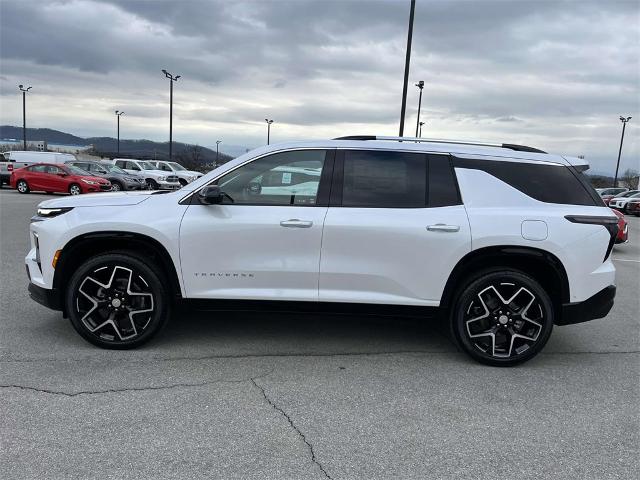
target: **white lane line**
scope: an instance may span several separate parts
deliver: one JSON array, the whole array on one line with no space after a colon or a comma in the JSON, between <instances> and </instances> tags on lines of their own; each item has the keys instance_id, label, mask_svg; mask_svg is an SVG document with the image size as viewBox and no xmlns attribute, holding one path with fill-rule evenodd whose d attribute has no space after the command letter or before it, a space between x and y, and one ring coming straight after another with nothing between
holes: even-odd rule
<instances>
[{"instance_id":1,"label":"white lane line","mask_svg":"<svg viewBox=\"0 0 640 480\"><path fill-rule=\"evenodd\" d=\"M613 258L614 261L629 262L640 263L640 260L627 259L623 259Z\"/></svg>"}]
</instances>

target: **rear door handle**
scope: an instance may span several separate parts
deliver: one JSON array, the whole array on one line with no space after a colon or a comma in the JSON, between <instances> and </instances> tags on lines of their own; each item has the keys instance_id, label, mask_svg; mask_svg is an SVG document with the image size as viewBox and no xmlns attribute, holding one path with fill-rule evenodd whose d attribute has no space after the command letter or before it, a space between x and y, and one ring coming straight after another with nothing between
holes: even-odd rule
<instances>
[{"instance_id":1,"label":"rear door handle","mask_svg":"<svg viewBox=\"0 0 640 480\"><path fill-rule=\"evenodd\" d=\"M427 230L429 231L450 232L457 232L460 230L460 226L456 225L450 225L439 223L440 224L436 224L427 226Z\"/></svg>"},{"instance_id":2,"label":"rear door handle","mask_svg":"<svg viewBox=\"0 0 640 480\"><path fill-rule=\"evenodd\" d=\"M280 226L290 228L309 228L313 225L313 221L309 221L296 219L291 219L283 221L280 222Z\"/></svg>"}]
</instances>

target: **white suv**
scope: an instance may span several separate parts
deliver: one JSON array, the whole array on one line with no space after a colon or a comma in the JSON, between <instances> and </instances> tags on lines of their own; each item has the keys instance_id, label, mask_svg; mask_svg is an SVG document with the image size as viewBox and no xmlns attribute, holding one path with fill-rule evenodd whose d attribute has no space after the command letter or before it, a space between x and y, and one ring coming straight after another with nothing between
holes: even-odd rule
<instances>
[{"instance_id":1,"label":"white suv","mask_svg":"<svg viewBox=\"0 0 640 480\"><path fill-rule=\"evenodd\" d=\"M157 170L163 171L167 174L177 176L180 183L183 186L203 176L203 173L195 171L188 170L177 162L165 161L157 161L153 163Z\"/></svg>"},{"instance_id":2,"label":"white suv","mask_svg":"<svg viewBox=\"0 0 640 480\"><path fill-rule=\"evenodd\" d=\"M175 303L212 309L254 303L295 309L366 310L394 315L436 316L448 324L455 343L476 360L493 365L511 365L533 358L549 339L552 327L605 317L613 305L615 270L610 258L618 221L579 172L585 165L572 164L567 158L516 145L494 145L388 137L349 137L327 141L288 143L260 148L225 164L176 192L119 193L54 199L41 203L31 225L31 249L26 258L32 298L67 315L80 335L96 345L108 348L130 348L146 342L165 324Z\"/></svg>"},{"instance_id":3,"label":"white suv","mask_svg":"<svg viewBox=\"0 0 640 480\"><path fill-rule=\"evenodd\" d=\"M129 174L136 175L142 178L146 181L148 187L153 190L174 190L182 187L176 175L158 170L152 162L134 159L122 159L116 158L111 161L114 165L124 170Z\"/></svg>"}]
</instances>

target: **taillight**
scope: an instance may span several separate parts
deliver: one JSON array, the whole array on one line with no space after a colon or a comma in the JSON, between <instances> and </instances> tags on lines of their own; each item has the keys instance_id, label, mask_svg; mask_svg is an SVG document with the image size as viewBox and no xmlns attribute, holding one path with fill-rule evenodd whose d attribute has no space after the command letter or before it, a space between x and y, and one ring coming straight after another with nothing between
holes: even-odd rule
<instances>
[{"instance_id":1,"label":"taillight","mask_svg":"<svg viewBox=\"0 0 640 480\"><path fill-rule=\"evenodd\" d=\"M585 224L600 225L604 226L610 234L610 241L603 261L606 261L610 254L614 245L618 231L618 218L615 216L601 216L579 215L568 215L564 217L569 221L573 223Z\"/></svg>"},{"instance_id":2,"label":"taillight","mask_svg":"<svg viewBox=\"0 0 640 480\"><path fill-rule=\"evenodd\" d=\"M7 170L10 172L11 172L15 169L14 168L12 164L8 164L7 166Z\"/></svg>"}]
</instances>

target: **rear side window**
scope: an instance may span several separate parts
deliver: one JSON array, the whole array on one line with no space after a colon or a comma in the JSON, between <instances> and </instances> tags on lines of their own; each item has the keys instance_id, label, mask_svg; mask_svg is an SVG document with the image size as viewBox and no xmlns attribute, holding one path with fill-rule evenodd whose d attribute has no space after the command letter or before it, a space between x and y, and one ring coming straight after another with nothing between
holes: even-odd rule
<instances>
[{"instance_id":1,"label":"rear side window","mask_svg":"<svg viewBox=\"0 0 640 480\"><path fill-rule=\"evenodd\" d=\"M427 155L401 152L385 151L353 151L344 151L344 161L342 199L342 207L411 208L425 207L427 200Z\"/></svg>"},{"instance_id":2,"label":"rear side window","mask_svg":"<svg viewBox=\"0 0 640 480\"><path fill-rule=\"evenodd\" d=\"M531 197L542 202L550 203L580 205L600 205L602 202L596 192L579 177L581 174L566 166L505 161L496 161L468 159L454 158L454 167L482 170L490 174Z\"/></svg>"},{"instance_id":3,"label":"rear side window","mask_svg":"<svg viewBox=\"0 0 640 480\"><path fill-rule=\"evenodd\" d=\"M45 173L47 170L47 166L45 165L34 165L36 166L29 167L28 170L32 172L43 173Z\"/></svg>"}]
</instances>

